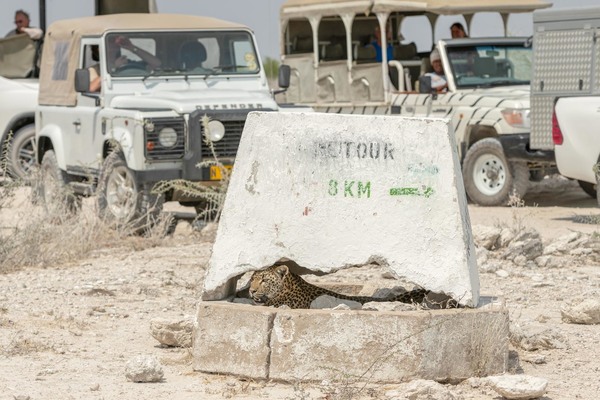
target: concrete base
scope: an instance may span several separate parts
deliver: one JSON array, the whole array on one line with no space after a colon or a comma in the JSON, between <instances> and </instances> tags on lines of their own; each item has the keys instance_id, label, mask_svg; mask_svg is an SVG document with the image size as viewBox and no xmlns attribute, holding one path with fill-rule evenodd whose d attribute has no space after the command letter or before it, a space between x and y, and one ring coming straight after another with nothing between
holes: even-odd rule
<instances>
[{"instance_id":1,"label":"concrete base","mask_svg":"<svg viewBox=\"0 0 600 400\"><path fill-rule=\"evenodd\" d=\"M364 311L302 310L279 309L218 301L201 301L199 305L193 347L194 369L203 372L233 374L257 379L273 379L286 381L353 380L375 383L399 382L417 379L431 379L444 382L460 381L470 377L500 374L507 369L509 326L508 312L501 300L482 296L479 307L472 309L426 310L398 312Z\"/></svg>"}]
</instances>

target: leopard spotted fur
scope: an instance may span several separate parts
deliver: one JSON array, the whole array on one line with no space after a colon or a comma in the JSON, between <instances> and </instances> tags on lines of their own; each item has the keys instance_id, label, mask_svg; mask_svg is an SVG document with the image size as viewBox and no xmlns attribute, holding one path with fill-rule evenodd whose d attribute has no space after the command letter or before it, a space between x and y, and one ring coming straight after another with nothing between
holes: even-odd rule
<instances>
[{"instance_id":1,"label":"leopard spotted fur","mask_svg":"<svg viewBox=\"0 0 600 400\"><path fill-rule=\"evenodd\" d=\"M329 295L339 299L351 300L359 302L362 304L373 301L381 302L384 301L398 301L408 303L420 303L424 298L428 291L424 289L417 289L389 298L377 298L365 296L349 296L337 293L314 285L309 283L296 274L292 273L286 265L275 265L263 270L254 272L250 280L249 293L254 302L258 304L277 307L285 305L293 309L303 309L310 308L312 301L322 295Z\"/></svg>"}]
</instances>

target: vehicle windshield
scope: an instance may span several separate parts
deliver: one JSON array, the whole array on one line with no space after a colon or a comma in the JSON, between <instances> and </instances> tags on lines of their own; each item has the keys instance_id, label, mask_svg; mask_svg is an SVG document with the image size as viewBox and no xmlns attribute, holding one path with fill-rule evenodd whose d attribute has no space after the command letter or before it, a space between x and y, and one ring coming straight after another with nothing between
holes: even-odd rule
<instances>
[{"instance_id":1,"label":"vehicle windshield","mask_svg":"<svg viewBox=\"0 0 600 400\"><path fill-rule=\"evenodd\" d=\"M513 44L503 45L476 45L455 47L447 45L446 49L457 88L464 88L487 87L517 85L529 85L532 76L533 56L532 48Z\"/></svg>"},{"instance_id":2,"label":"vehicle windshield","mask_svg":"<svg viewBox=\"0 0 600 400\"><path fill-rule=\"evenodd\" d=\"M111 33L106 36L106 55L107 69L113 77L150 76L171 76L178 75L188 77L194 75L202 75L206 77L214 75L231 75L256 74L260 67L251 34L245 31L184 31L180 32L143 32Z\"/></svg>"}]
</instances>

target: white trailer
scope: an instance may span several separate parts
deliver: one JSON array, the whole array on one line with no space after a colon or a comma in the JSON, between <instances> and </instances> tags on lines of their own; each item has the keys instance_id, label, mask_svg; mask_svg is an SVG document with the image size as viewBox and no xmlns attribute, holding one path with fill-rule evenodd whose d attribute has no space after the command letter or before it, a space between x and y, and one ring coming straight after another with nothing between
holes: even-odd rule
<instances>
[{"instance_id":1,"label":"white trailer","mask_svg":"<svg viewBox=\"0 0 600 400\"><path fill-rule=\"evenodd\" d=\"M554 150L559 172L569 178L578 180L583 189L591 195L595 196L593 166L598 160L596 141L592 140L586 146L584 138L592 138L591 133L581 129L581 124L569 124L575 114L580 115L576 119L580 121L587 121L594 118L599 122L597 106L582 108L582 104L597 105L600 98L600 13L600 7L551 10L537 11L533 13L534 29L534 63L533 78L531 82L531 148L543 150ZM597 127L598 123L592 123L590 128ZM557 116L552 117L556 106ZM586 119L581 113L589 115ZM562 115L558 115L559 109Z\"/></svg>"}]
</instances>

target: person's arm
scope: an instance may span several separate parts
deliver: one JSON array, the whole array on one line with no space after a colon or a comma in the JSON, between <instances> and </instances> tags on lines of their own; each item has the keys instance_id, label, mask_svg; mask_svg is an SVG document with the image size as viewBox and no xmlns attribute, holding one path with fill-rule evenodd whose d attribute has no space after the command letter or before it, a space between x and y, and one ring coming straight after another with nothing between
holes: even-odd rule
<instances>
[{"instance_id":1,"label":"person's arm","mask_svg":"<svg viewBox=\"0 0 600 400\"><path fill-rule=\"evenodd\" d=\"M148 52L140 48L133 45L132 46L129 50L140 57L143 60L153 69L160 67L162 63L160 59Z\"/></svg>"},{"instance_id":2,"label":"person's arm","mask_svg":"<svg viewBox=\"0 0 600 400\"><path fill-rule=\"evenodd\" d=\"M25 33L33 40L38 40L42 38L43 34L43 30L39 28L31 27L24 27L26 28L22 28L23 33Z\"/></svg>"},{"instance_id":3,"label":"person's arm","mask_svg":"<svg viewBox=\"0 0 600 400\"><path fill-rule=\"evenodd\" d=\"M96 92L100 91L101 85L101 77L93 66L88 69L90 73L90 80L89 91L92 92Z\"/></svg>"},{"instance_id":4,"label":"person's arm","mask_svg":"<svg viewBox=\"0 0 600 400\"><path fill-rule=\"evenodd\" d=\"M138 56L144 61L153 69L160 67L162 63L160 59L148 52L136 46L127 38L123 36L121 36L116 39L117 44L122 47L130 51Z\"/></svg>"}]
</instances>

